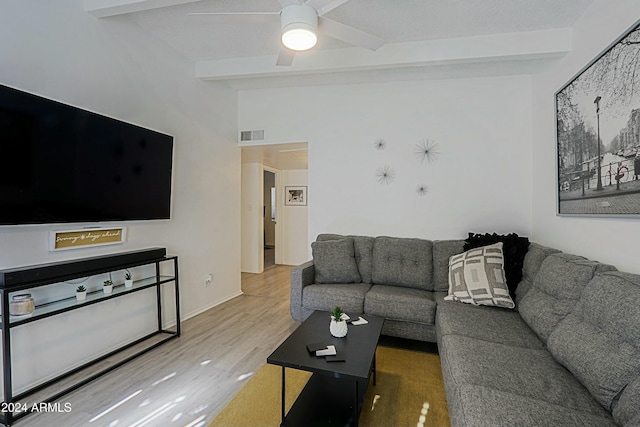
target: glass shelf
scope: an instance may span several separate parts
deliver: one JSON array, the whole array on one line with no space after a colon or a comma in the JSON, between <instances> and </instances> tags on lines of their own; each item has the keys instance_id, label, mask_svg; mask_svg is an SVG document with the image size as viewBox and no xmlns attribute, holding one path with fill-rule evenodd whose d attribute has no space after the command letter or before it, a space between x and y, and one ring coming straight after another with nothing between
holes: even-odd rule
<instances>
[{"instance_id":1,"label":"glass shelf","mask_svg":"<svg viewBox=\"0 0 640 427\"><path fill-rule=\"evenodd\" d=\"M85 300L79 302L75 296L68 298L36 306L34 312L28 315L22 316L10 316L10 327L14 327L65 312L121 296L127 294L154 287L161 284L171 282L175 280L175 276L160 276L160 280L156 280L156 276L148 278L135 280L131 288L125 288L124 284L114 285L113 290L111 294L106 294L101 290L88 292Z\"/></svg>"},{"instance_id":2,"label":"glass shelf","mask_svg":"<svg viewBox=\"0 0 640 427\"><path fill-rule=\"evenodd\" d=\"M36 394L48 394L54 386L63 380L72 377L76 379L65 385L62 390L56 388L55 394L40 400L44 402L50 402L70 393L170 340L180 336L180 314L178 272L178 256L155 257L143 260L129 257L122 259L117 254L104 256L97 259L84 259L79 263L75 261L47 264L62 269L53 277L39 279L28 277L8 287L0 287L1 307L5 308L0 317L0 323L4 363L2 367L4 395L4 402L9 404ZM69 369L16 395L12 391L13 370L12 366L11 343L12 328L124 296L150 289L146 294L138 294L140 298L147 298L155 300L157 308L157 329L145 336L119 346L86 362L82 366ZM63 294L55 301L40 304L35 307L34 312L27 316L9 316L10 296L26 290L51 285L55 285L74 278L86 277L143 265L155 265L155 273L152 277L136 280L131 288L126 288L123 283L116 283L111 294L105 294L102 289L88 292L85 300L77 301L75 292L67 297ZM171 286L175 293L175 316L176 322L174 330L163 329L162 306L163 297L160 291L163 285ZM32 413L7 411L0 414L0 424L11 425L17 420ZM107 360L113 362L113 356L127 353L125 357L93 373L84 370ZM161 263L171 262L174 270L166 275L160 275Z\"/></svg>"}]
</instances>

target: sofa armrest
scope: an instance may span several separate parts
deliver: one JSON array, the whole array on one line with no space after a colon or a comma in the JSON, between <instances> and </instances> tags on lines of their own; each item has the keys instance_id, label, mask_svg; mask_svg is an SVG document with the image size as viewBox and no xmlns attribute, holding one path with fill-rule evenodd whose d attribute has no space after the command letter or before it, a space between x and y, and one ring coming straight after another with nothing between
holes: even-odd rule
<instances>
[{"instance_id":1,"label":"sofa armrest","mask_svg":"<svg viewBox=\"0 0 640 427\"><path fill-rule=\"evenodd\" d=\"M315 276L314 261L312 260L291 269L290 307L290 310L292 318L297 321L302 322L304 319L302 308L302 292L304 287L315 282Z\"/></svg>"}]
</instances>

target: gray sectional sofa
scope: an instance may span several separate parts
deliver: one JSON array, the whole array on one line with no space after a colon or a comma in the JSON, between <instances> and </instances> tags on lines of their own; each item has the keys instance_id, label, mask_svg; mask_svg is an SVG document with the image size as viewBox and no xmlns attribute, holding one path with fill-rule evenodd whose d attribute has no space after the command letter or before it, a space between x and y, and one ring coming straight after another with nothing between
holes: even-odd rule
<instances>
[{"instance_id":1,"label":"gray sectional sofa","mask_svg":"<svg viewBox=\"0 0 640 427\"><path fill-rule=\"evenodd\" d=\"M532 243L524 259L523 276L515 295L516 308L512 310L447 301L449 257L463 252L464 240L431 241L419 239L321 234L312 245L314 259L293 269L291 275L291 316L301 322L315 310L329 310L339 304L347 313L380 315L386 318L383 334L438 343L450 419L453 426L640 426L640 275L621 272L614 267Z\"/></svg>"}]
</instances>

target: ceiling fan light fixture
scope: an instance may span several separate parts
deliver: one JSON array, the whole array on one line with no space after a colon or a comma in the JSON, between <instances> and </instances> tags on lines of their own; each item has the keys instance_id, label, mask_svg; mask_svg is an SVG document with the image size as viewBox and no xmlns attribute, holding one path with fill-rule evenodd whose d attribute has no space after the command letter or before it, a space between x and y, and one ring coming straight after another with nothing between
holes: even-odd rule
<instances>
[{"instance_id":1,"label":"ceiling fan light fixture","mask_svg":"<svg viewBox=\"0 0 640 427\"><path fill-rule=\"evenodd\" d=\"M288 48L297 51L304 51L310 49L316 45L317 41L317 36L312 28L305 28L305 24L292 24L286 28L282 35L282 43Z\"/></svg>"},{"instance_id":2,"label":"ceiling fan light fixture","mask_svg":"<svg viewBox=\"0 0 640 427\"><path fill-rule=\"evenodd\" d=\"M281 23L282 35L281 39L284 46L295 51L304 51L310 49L316 45L317 41L317 12L311 7L307 5L290 5L283 9L281 13Z\"/></svg>"}]
</instances>

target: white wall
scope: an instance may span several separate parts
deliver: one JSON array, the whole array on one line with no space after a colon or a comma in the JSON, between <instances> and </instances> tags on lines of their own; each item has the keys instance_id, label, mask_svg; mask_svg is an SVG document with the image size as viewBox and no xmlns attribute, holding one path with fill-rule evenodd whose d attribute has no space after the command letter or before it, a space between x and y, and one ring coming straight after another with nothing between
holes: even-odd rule
<instances>
[{"instance_id":1,"label":"white wall","mask_svg":"<svg viewBox=\"0 0 640 427\"><path fill-rule=\"evenodd\" d=\"M284 188L287 186L308 186L308 170L282 170L281 175L282 187L280 191L281 196L278 204L280 211L278 220L282 227L282 241L280 251L282 264L289 265L298 265L303 263L310 259L308 252L309 245L307 240L308 230L308 218L309 206L285 206L285 197ZM307 192L308 198L311 193Z\"/></svg>"},{"instance_id":2,"label":"white wall","mask_svg":"<svg viewBox=\"0 0 640 427\"><path fill-rule=\"evenodd\" d=\"M422 237L433 239L462 238L470 231L516 232L522 235L531 234L531 99L530 78L525 76L460 79L239 91L239 128L264 128L271 142L309 141L309 233L307 245L321 232ZM433 163L420 163L413 153L420 139L430 138L439 144L440 157ZM390 185L380 185L376 179L376 170L387 165L394 169L396 177ZM415 191L418 184L427 184L429 193L420 197ZM373 145L378 137L386 140L386 149L377 151Z\"/></svg>"},{"instance_id":3,"label":"white wall","mask_svg":"<svg viewBox=\"0 0 640 427\"><path fill-rule=\"evenodd\" d=\"M166 246L169 253L180 256L182 315L188 317L240 293L240 149L235 145L237 104L235 92L221 85L200 82L193 77L193 70L167 46L150 37L122 18L100 20L84 13L81 0L62 2L44 2L37 0L4 2L0 16L0 83L21 89L174 135L174 175L172 217L170 221L124 223L128 228L128 241L122 245L52 253L47 250L47 232L79 225L51 225L20 227L0 227L0 267L10 267L131 250L152 246ZM48 319L15 330L14 360L22 376L15 381L18 388L65 368L117 344L131 336L138 336L153 326L153 312L150 308L151 297L139 294L136 298L122 299ZM206 288L202 285L207 272L214 275L213 286ZM73 296L74 285L63 285L59 291Z\"/></svg>"},{"instance_id":4,"label":"white wall","mask_svg":"<svg viewBox=\"0 0 640 427\"><path fill-rule=\"evenodd\" d=\"M263 244L264 246L262 209L263 203L263 187L264 171L262 163L242 163L242 182L241 186L242 190L241 225L242 230L241 263L242 272L253 273L261 273L264 269Z\"/></svg>"},{"instance_id":5,"label":"white wall","mask_svg":"<svg viewBox=\"0 0 640 427\"><path fill-rule=\"evenodd\" d=\"M640 3L636 0L620 0L614 1L596 0L574 26L573 51L553 66L533 78L533 230L534 239L543 244L612 264L623 270L640 274L640 266L637 261L640 219L593 217L556 217L556 147L554 94L585 66L635 23L640 16Z\"/></svg>"}]
</instances>

